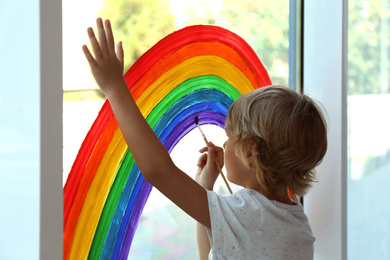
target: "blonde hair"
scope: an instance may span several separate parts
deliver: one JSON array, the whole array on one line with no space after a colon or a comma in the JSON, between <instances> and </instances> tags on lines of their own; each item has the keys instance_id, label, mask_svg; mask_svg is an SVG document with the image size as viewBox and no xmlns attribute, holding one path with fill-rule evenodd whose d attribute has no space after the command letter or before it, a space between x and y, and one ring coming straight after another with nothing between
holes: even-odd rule
<instances>
[{"instance_id":1,"label":"blonde hair","mask_svg":"<svg viewBox=\"0 0 390 260\"><path fill-rule=\"evenodd\" d=\"M228 111L225 124L225 129L233 138L235 145L235 152L247 168L255 168L257 181L265 196L272 197L276 194L283 198L288 198L288 191L296 195L303 196L311 186L312 182L316 180L314 168L322 161L327 149L327 125L323 114L320 108L312 99L305 95L297 93L293 90L286 87L275 85L254 90L244 95L234 102ZM251 166L248 161L249 157L253 158Z\"/></svg>"}]
</instances>

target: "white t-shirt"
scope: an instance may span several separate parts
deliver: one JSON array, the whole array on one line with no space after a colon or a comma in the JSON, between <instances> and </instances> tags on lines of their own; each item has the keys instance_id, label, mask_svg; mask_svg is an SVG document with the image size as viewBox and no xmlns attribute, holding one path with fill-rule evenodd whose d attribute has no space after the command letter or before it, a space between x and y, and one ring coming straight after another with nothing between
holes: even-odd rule
<instances>
[{"instance_id":1,"label":"white t-shirt","mask_svg":"<svg viewBox=\"0 0 390 260\"><path fill-rule=\"evenodd\" d=\"M220 196L212 191L207 191L210 215L211 229L207 229L212 248L208 259L232 259L236 260L241 259L313 259L313 244L315 240L312 233L308 220L301 205L289 205L270 200L257 191L248 189L243 189L230 196Z\"/></svg>"}]
</instances>

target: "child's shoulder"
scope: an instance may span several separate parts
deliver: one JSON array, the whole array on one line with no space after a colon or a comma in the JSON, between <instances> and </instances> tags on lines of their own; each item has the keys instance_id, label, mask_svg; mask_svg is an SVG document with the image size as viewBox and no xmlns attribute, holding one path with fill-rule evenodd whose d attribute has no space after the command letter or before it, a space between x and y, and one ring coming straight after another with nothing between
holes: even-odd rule
<instances>
[{"instance_id":1,"label":"child's shoulder","mask_svg":"<svg viewBox=\"0 0 390 260\"><path fill-rule=\"evenodd\" d=\"M246 208L255 209L261 209L259 210L264 211L281 212L279 211L294 213L304 213L302 205L296 202L291 205L268 199L268 198L259 192L255 190L249 189L242 189L232 194L227 196L219 195L214 192L209 192L209 200L212 200L218 203L227 204L234 207Z\"/></svg>"},{"instance_id":2,"label":"child's shoulder","mask_svg":"<svg viewBox=\"0 0 390 260\"><path fill-rule=\"evenodd\" d=\"M221 208L230 208L230 210L253 211L262 211L265 204L269 204L269 200L265 196L258 192L254 190L246 189L242 189L237 191L230 195L225 196L223 195L219 195L215 192L211 191L208 191L208 196L209 206Z\"/></svg>"}]
</instances>

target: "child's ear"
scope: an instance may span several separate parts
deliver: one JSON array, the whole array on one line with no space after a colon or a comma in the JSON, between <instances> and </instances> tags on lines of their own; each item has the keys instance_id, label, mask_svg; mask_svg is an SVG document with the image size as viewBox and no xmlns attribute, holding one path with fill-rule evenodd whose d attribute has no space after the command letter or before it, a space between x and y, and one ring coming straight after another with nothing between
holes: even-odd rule
<instances>
[{"instance_id":1,"label":"child's ear","mask_svg":"<svg viewBox=\"0 0 390 260\"><path fill-rule=\"evenodd\" d=\"M256 156L255 156L257 152L257 144L253 141L249 141L246 148L246 155L245 153L247 163L251 168L253 164L254 159L255 161Z\"/></svg>"}]
</instances>

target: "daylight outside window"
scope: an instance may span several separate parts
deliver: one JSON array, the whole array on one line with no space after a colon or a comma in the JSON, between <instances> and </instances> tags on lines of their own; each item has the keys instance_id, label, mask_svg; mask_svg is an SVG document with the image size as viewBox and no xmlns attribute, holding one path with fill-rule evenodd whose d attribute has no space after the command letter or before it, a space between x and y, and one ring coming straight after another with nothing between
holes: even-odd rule
<instances>
[{"instance_id":1,"label":"daylight outside window","mask_svg":"<svg viewBox=\"0 0 390 260\"><path fill-rule=\"evenodd\" d=\"M289 1L217 0L141 0L108 0L102 1L90 0L74 1L76 0L63 1L64 99L64 183L83 139L97 115L104 101L104 96L100 93L89 72L89 68L81 50L81 46L88 43L86 28L95 25L95 17L100 16L111 20L116 40L122 40L125 53L125 71L146 51L166 35L185 26L197 24L209 24L221 26L238 34L248 42L258 55L268 72L273 83L289 86ZM156 190L153 189L144 210L130 250L129 259L185 259L197 257L197 249L195 239L195 222ZM197 160L200 155L198 151L205 144L198 132L192 131L180 141L171 154L174 161L181 169L193 177L195 173ZM223 130L215 126L203 126L207 138L221 147L226 138ZM219 193L228 193L222 181L217 187Z\"/></svg>"},{"instance_id":2,"label":"daylight outside window","mask_svg":"<svg viewBox=\"0 0 390 260\"><path fill-rule=\"evenodd\" d=\"M348 259L390 259L390 227L388 219L390 212L390 205L387 200L390 194L388 186L390 182L390 121L388 116L390 109L389 60L389 38L390 34L389 27L389 2L385 0L375 0L367 1L349 0L348 29L348 204L347 220L348 240Z\"/></svg>"}]
</instances>

